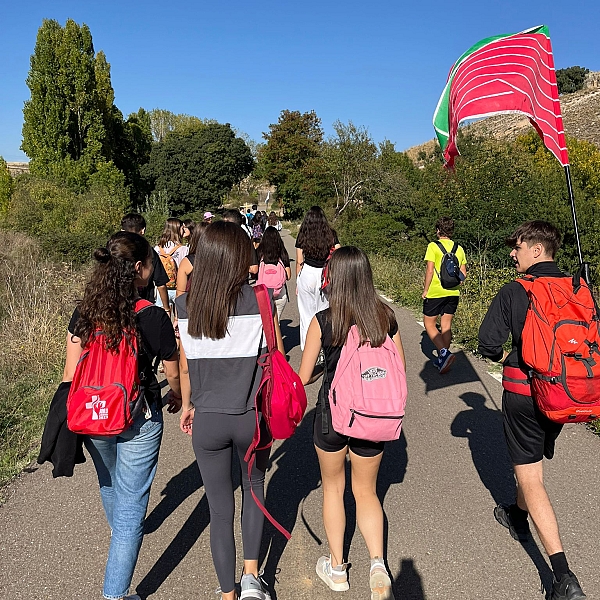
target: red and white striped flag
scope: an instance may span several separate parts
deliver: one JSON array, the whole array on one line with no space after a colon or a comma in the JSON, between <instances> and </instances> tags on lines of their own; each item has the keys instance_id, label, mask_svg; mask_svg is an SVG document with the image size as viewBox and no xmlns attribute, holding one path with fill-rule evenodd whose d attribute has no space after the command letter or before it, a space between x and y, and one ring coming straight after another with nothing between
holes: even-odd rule
<instances>
[{"instance_id":1,"label":"red and white striped flag","mask_svg":"<svg viewBox=\"0 0 600 600\"><path fill-rule=\"evenodd\" d=\"M447 167L452 167L455 157L460 153L455 142L459 125L467 120L508 113L521 113L528 117L547 147L564 167L569 163L564 133L550 37L547 26L539 26L516 34L496 36L481 40L461 56L451 69L447 82L434 114L433 124L442 148Z\"/></svg>"}]
</instances>

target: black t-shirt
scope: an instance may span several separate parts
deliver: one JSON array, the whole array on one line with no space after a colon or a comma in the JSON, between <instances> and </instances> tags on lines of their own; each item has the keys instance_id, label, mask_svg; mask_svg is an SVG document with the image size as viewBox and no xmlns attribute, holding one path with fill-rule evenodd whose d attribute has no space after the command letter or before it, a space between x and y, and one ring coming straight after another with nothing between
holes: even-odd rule
<instances>
[{"instance_id":1,"label":"black t-shirt","mask_svg":"<svg viewBox=\"0 0 600 600\"><path fill-rule=\"evenodd\" d=\"M173 326L168 315L163 309L156 306L151 306L138 313L137 317L139 330L141 335L145 357L140 356L139 367L140 377L146 379L149 383L146 388L146 398L149 404L155 403L160 407L161 401L161 389L151 364L157 356L160 360L170 358L178 351ZM74 330L80 315L77 307L73 313L68 328L69 333L74 334Z\"/></svg>"},{"instance_id":2,"label":"black t-shirt","mask_svg":"<svg viewBox=\"0 0 600 600\"><path fill-rule=\"evenodd\" d=\"M324 376L321 391L326 394L325 397L328 397L329 389L334 378L337 366L343 346L332 346L332 326L330 318L330 309L328 308L315 314L321 330L321 343L324 355L326 372ZM398 331L398 326L395 319L390 324L390 328L388 334L391 339Z\"/></svg>"},{"instance_id":3,"label":"black t-shirt","mask_svg":"<svg viewBox=\"0 0 600 600\"><path fill-rule=\"evenodd\" d=\"M315 268L321 268L325 267L330 250L325 257L317 257L309 256L303 251L303 261L308 265ZM334 240L334 246L336 246L340 243L336 232L333 230ZM296 240L295 247L302 249Z\"/></svg>"},{"instance_id":4,"label":"black t-shirt","mask_svg":"<svg viewBox=\"0 0 600 600\"><path fill-rule=\"evenodd\" d=\"M141 298L154 303L156 299L155 294L155 287L166 285L169 280L168 276L157 252L153 248L153 266L152 281L146 286L137 290Z\"/></svg>"}]
</instances>

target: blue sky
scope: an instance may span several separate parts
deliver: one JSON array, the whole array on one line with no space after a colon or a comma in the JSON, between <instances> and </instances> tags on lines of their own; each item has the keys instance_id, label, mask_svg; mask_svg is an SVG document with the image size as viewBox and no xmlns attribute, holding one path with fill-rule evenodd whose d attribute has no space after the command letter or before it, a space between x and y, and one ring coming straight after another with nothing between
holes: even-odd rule
<instances>
[{"instance_id":1,"label":"blue sky","mask_svg":"<svg viewBox=\"0 0 600 600\"><path fill-rule=\"evenodd\" d=\"M540 24L549 25L557 69L577 65L600 71L599 3L593 0L545 0L462 2L375 0L369 2L312 0L302 2L237 0L158 2L154 0L89 1L31 0L24 4L12 2L3 5L0 41L0 155L9 161L28 160L20 150L23 102L30 96L25 81L39 26L44 18L54 18L63 25L68 17L90 26L96 51L103 49L110 63L116 104L125 116L141 107L162 109L228 122L257 141L284 109L317 112L328 136L336 119L367 127L375 141L390 139L399 151L433 138L432 115L453 61L477 40L495 34L516 32Z\"/></svg>"}]
</instances>

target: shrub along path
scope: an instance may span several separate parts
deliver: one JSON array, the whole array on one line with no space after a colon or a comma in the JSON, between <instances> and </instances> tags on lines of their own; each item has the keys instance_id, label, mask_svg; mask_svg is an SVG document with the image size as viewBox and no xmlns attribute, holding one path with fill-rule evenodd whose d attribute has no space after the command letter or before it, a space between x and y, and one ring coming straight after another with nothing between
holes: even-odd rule
<instances>
[{"instance_id":1,"label":"shrub along path","mask_svg":"<svg viewBox=\"0 0 600 600\"><path fill-rule=\"evenodd\" d=\"M485 363L460 353L451 373L441 377L430 363L431 349L423 331L407 311L396 309L408 361L409 404L402 439L387 446L378 485L388 520L388 560L397 600L450 599L540 598L540 576L547 586L552 576L535 542L520 546L493 518L494 503L511 501L514 485L503 439L500 407L501 385L487 374ZM53 480L48 465L21 476L10 489L8 501L0 510L0 597L9 600L34 600L100 598L104 565L110 533L104 518L91 462L77 468L74 478ZM166 427L157 476L153 486L146 526L147 531L133 583L136 593L156 600L213 598L217 583L210 556L208 508L189 439L178 430L178 418L165 413ZM318 465L311 441L312 419L319 384L309 387L309 411L294 438L275 444L268 478L267 503L274 516L294 531L289 544L269 526L264 537L265 575L280 600L335 597L318 579L313 568L318 557L327 551L321 516L321 495ZM568 558L591 600L600 600L596 553L600 531L597 516L597 498L600 487L599 440L582 426L569 426L558 440L557 457L546 465L548 486L560 521ZM343 598L356 600L368 598L368 557L360 533L355 529L353 508L349 492L348 533L351 589ZM294 299L283 312L282 328L291 363L297 368L300 358L297 310ZM293 240L286 235L287 248L293 250ZM289 290L295 299L293 282Z\"/></svg>"}]
</instances>

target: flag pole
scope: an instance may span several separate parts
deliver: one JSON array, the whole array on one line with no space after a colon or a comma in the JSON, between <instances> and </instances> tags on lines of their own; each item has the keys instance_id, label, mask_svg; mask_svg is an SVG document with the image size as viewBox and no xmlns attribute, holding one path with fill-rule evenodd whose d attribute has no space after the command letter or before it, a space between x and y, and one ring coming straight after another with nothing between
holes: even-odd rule
<instances>
[{"instance_id":1,"label":"flag pole","mask_svg":"<svg viewBox=\"0 0 600 600\"><path fill-rule=\"evenodd\" d=\"M577 250L581 273L582 277L587 284L591 286L591 282L588 263L584 263L581 247L578 224L576 212L575 202L569 163L564 167L571 208L575 234Z\"/></svg>"}]
</instances>

